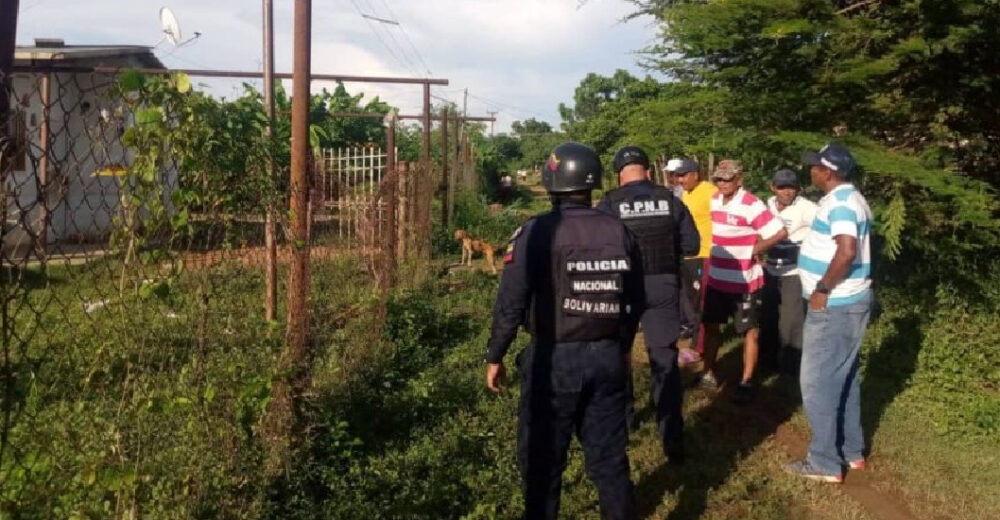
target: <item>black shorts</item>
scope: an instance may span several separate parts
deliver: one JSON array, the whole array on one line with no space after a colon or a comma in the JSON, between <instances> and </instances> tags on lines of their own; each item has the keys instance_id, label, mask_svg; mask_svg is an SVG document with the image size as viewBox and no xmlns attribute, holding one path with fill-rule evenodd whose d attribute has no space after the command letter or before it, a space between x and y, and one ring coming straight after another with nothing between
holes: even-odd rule
<instances>
[{"instance_id":1,"label":"black shorts","mask_svg":"<svg viewBox=\"0 0 1000 520\"><path fill-rule=\"evenodd\" d=\"M761 304L761 290L753 293L729 293L710 287L706 295L705 304L702 316L702 322L706 324L725 324L732 317L735 330L740 336L748 331L759 327L759 317Z\"/></svg>"}]
</instances>

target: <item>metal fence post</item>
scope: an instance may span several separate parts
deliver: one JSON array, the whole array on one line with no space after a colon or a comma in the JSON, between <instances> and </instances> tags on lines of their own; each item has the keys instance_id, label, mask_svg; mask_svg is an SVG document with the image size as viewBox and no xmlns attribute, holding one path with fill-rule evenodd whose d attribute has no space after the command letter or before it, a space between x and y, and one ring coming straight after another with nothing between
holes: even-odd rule
<instances>
[{"instance_id":1,"label":"metal fence post","mask_svg":"<svg viewBox=\"0 0 1000 520\"><path fill-rule=\"evenodd\" d=\"M278 367L278 376L272 385L272 396L264 426L269 452L266 470L271 476L290 470L295 451L304 428L301 407L302 394L308 384L310 355L309 340L309 307L310 277L307 211L309 190L308 171L310 164L309 131L311 32L311 0L294 0L294 67L291 134L290 207L291 234L285 348Z\"/></svg>"},{"instance_id":2,"label":"metal fence post","mask_svg":"<svg viewBox=\"0 0 1000 520\"><path fill-rule=\"evenodd\" d=\"M11 0L0 3L0 198L0 207L6 208L6 180L11 162L7 160L8 136L10 121L10 75L13 64L19 4L18 0ZM12 344L14 320L9 312L12 296L16 291L16 284L8 283L12 280L4 280L0 285L0 333L0 345L2 345L3 363L0 368L3 380L3 397L2 424L0 424L0 468L4 468L14 399L15 383L11 363L7 361ZM4 236L5 229L0 231L0 245ZM0 226L7 227L1 222Z\"/></svg>"},{"instance_id":3,"label":"metal fence post","mask_svg":"<svg viewBox=\"0 0 1000 520\"><path fill-rule=\"evenodd\" d=\"M40 155L38 165L38 181L39 229L36 247L36 253L40 261L44 264L47 258L48 230L50 223L50 214L48 200L49 178L50 133L51 73L44 73L41 78L40 95L42 106L42 114L39 132Z\"/></svg>"},{"instance_id":4,"label":"metal fence post","mask_svg":"<svg viewBox=\"0 0 1000 520\"><path fill-rule=\"evenodd\" d=\"M269 161L266 166L269 181L267 197L265 223L265 275L264 318L267 322L275 320L277 301L277 249L274 198L272 183L276 181L273 158L269 155ZM263 85L264 105L268 120L268 124L265 130L269 144L274 120L274 110L275 106L273 94L274 79L273 10L273 0L263 0L263 17L264 23L263 54L264 58Z\"/></svg>"}]
</instances>

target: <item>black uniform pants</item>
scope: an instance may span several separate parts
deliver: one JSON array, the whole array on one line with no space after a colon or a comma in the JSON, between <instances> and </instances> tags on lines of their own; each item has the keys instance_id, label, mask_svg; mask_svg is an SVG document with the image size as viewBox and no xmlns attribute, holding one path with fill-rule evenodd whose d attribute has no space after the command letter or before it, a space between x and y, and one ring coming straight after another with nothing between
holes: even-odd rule
<instances>
[{"instance_id":1,"label":"black uniform pants","mask_svg":"<svg viewBox=\"0 0 1000 520\"><path fill-rule=\"evenodd\" d=\"M776 276L766 273L761 314L760 361L767 367L789 374L797 374L802 350L803 326L806 313L806 302L802 296L802 286L798 276Z\"/></svg>"},{"instance_id":2,"label":"black uniform pants","mask_svg":"<svg viewBox=\"0 0 1000 520\"><path fill-rule=\"evenodd\" d=\"M682 456L683 450L682 384L678 361L677 343L680 325L679 306L679 291L677 275L662 274L645 276L646 308L641 319L642 327L650 364L652 400L656 411L657 423L665 454L669 457Z\"/></svg>"},{"instance_id":3,"label":"black uniform pants","mask_svg":"<svg viewBox=\"0 0 1000 520\"><path fill-rule=\"evenodd\" d=\"M562 343L551 346L531 344L519 357L522 388L518 441L518 457L522 474L526 519L556 519L558 515L563 471L567 464L567 451L574 431L583 448L587 473L598 489L601 517L606 520L633 520L635 515L627 454L626 407L626 371L622 346L619 340L605 340L596 342Z\"/></svg>"}]
</instances>

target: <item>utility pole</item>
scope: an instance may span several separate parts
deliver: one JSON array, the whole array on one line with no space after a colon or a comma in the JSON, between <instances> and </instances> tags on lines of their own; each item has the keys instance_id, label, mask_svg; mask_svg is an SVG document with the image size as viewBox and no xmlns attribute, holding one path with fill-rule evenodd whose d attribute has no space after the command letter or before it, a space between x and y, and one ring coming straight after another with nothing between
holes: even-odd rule
<instances>
[{"instance_id":1,"label":"utility pole","mask_svg":"<svg viewBox=\"0 0 1000 520\"><path fill-rule=\"evenodd\" d=\"M490 124L490 136L493 137L494 135L494 127L495 121L491 121ZM498 112L500 111L491 111L487 110L487 114L491 117L495 118L496 114L500 113Z\"/></svg>"},{"instance_id":2,"label":"utility pole","mask_svg":"<svg viewBox=\"0 0 1000 520\"><path fill-rule=\"evenodd\" d=\"M464 91L463 98L463 118L467 117L467 110L468 92L468 88L464 88L463 91Z\"/></svg>"},{"instance_id":3,"label":"utility pole","mask_svg":"<svg viewBox=\"0 0 1000 520\"><path fill-rule=\"evenodd\" d=\"M265 168L268 181L265 185L268 192L266 198L265 235L265 288L264 319L270 322L275 320L277 301L277 254L274 198L276 182L274 164L272 155L272 129L274 122L274 112L275 106L273 94L274 82L273 0L263 0L263 92L265 109L268 121L265 131L265 135L268 146L268 162Z\"/></svg>"}]
</instances>

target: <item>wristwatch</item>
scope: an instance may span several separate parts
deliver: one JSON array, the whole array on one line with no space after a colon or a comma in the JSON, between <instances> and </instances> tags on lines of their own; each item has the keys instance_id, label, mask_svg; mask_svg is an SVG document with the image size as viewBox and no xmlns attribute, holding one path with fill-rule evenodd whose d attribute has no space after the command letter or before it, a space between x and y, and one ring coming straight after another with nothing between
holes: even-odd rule
<instances>
[{"instance_id":1,"label":"wristwatch","mask_svg":"<svg viewBox=\"0 0 1000 520\"><path fill-rule=\"evenodd\" d=\"M821 294L828 295L830 292L830 288L825 285L822 281L819 281L816 286L815 288L815 292L817 292Z\"/></svg>"}]
</instances>

